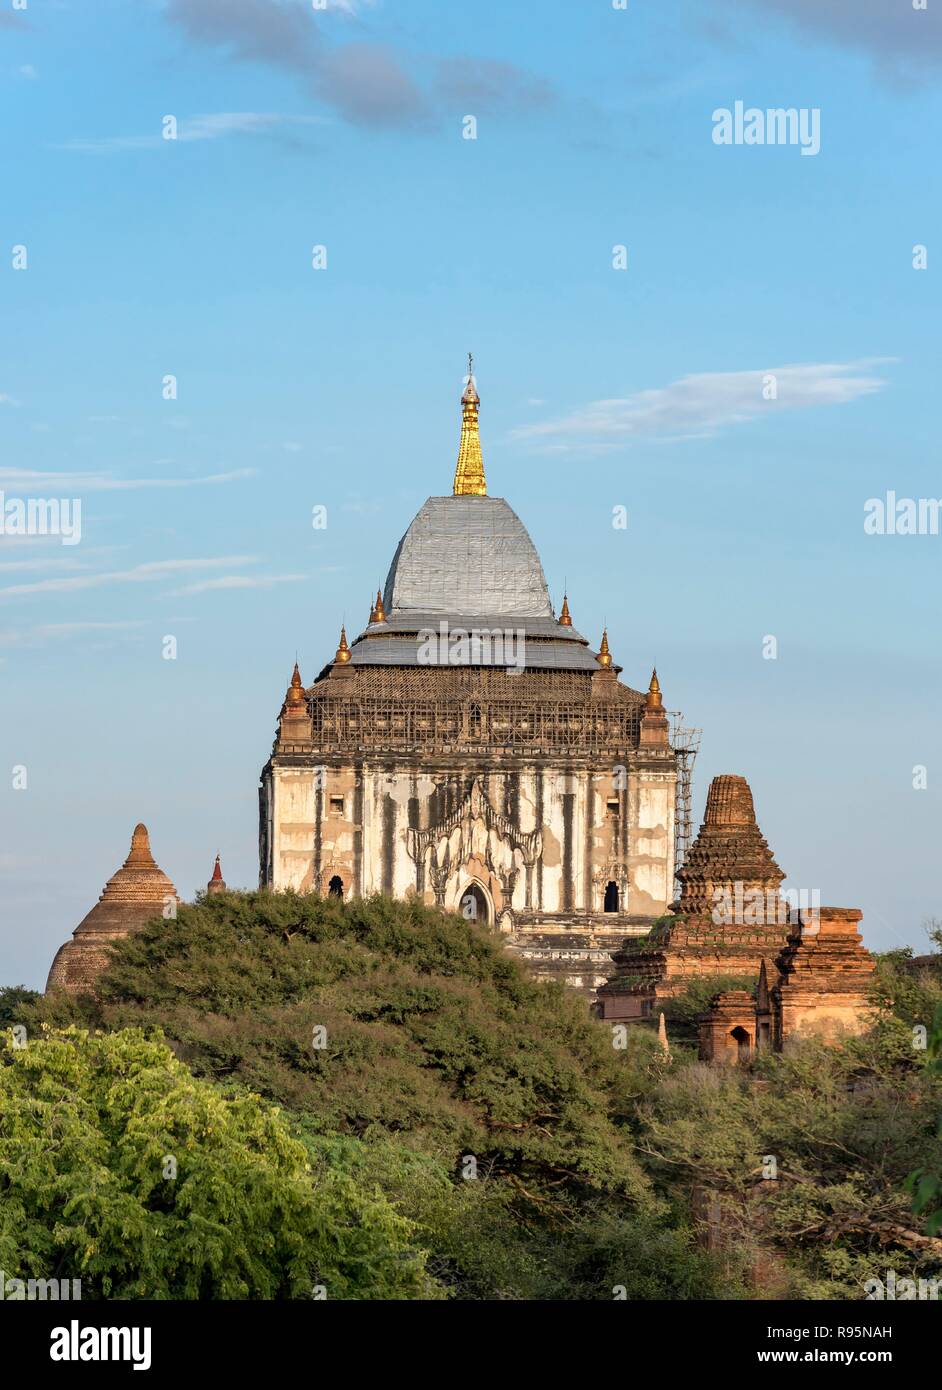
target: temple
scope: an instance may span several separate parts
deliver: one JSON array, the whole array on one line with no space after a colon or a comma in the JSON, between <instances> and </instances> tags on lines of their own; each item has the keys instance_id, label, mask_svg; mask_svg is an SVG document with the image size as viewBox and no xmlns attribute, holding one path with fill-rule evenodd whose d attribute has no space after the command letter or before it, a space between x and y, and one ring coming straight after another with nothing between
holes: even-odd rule
<instances>
[{"instance_id":1,"label":"temple","mask_svg":"<svg viewBox=\"0 0 942 1390\"><path fill-rule=\"evenodd\" d=\"M874 964L856 929L862 915L858 909L795 906L780 893L783 875L757 825L751 789L743 776L725 775L714 778L709 789L703 824L678 875L682 886L679 901L644 939L626 939L612 957L616 972L597 990L596 1015L601 1019L637 1022L662 1017L661 1005L688 988L692 980L715 979L719 986L699 1024L699 1051L703 1061L742 1062L763 1048L780 1049L789 1038L815 1036L829 1043L867 1030L878 1015L868 993Z\"/></svg>"},{"instance_id":2,"label":"temple","mask_svg":"<svg viewBox=\"0 0 942 1390\"><path fill-rule=\"evenodd\" d=\"M147 827L140 823L134 829L129 852L124 864L109 879L98 901L74 931L72 939L59 948L51 966L45 992L59 989L71 992L89 990L108 962L110 943L125 937L152 919L172 914L178 901L175 886L152 858Z\"/></svg>"},{"instance_id":3,"label":"temple","mask_svg":"<svg viewBox=\"0 0 942 1390\"><path fill-rule=\"evenodd\" d=\"M676 789L679 767L656 674L640 690L623 683L605 631L596 652L574 624L568 595L556 616L537 550L521 520L505 499L488 495L479 430L480 396L470 370L461 399L460 440L452 494L427 498L397 545L383 590L371 602L367 624L351 641L342 627L336 653L308 686L295 664L260 787L260 884L346 897L381 892L463 912L491 924L541 977L561 979L588 992L604 981L609 955L627 935L644 932L666 911L674 895Z\"/></svg>"},{"instance_id":4,"label":"temple","mask_svg":"<svg viewBox=\"0 0 942 1390\"><path fill-rule=\"evenodd\" d=\"M706 976L757 977L763 960L772 960L787 940L788 905L779 892L784 876L757 824L751 789L743 776L725 775L714 778L709 788L703 824L678 873L681 889L679 902L644 940L626 940L613 956L617 970L598 991L598 1013L603 1018L632 1020L653 1016L660 1002L685 989L690 978Z\"/></svg>"},{"instance_id":5,"label":"temple","mask_svg":"<svg viewBox=\"0 0 942 1390\"><path fill-rule=\"evenodd\" d=\"M655 669L643 691L623 683L604 627L597 652L576 628L567 593L556 615L536 547L508 501L488 495L479 428L480 400L469 357L452 494L428 497L397 544L383 589L370 601L366 625L351 641L342 623L335 653L307 686L295 661L259 787L260 886L346 898L381 893L462 913L493 928L539 978L562 981L589 996L600 1020L658 1024L663 1050L670 1055L664 1010L695 981L716 982L709 1008L699 1020L700 1055L710 1062L742 1061L799 1035L834 1040L866 1030L877 1015L869 994L874 963L860 942L860 910L790 903L781 891L784 876L758 826L751 789L742 775L713 778L699 834L689 847L689 782L697 732L671 725ZM46 990L89 990L109 959L109 945L156 917L174 915L177 891L152 858L146 827L136 826L127 860L53 961ZM218 854L205 894L226 892Z\"/></svg>"}]
</instances>

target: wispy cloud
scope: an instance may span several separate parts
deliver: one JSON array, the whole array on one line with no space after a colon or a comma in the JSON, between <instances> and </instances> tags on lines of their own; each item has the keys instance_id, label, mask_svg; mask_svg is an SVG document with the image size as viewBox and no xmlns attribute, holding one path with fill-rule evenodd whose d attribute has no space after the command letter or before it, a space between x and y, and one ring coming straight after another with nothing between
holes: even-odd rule
<instances>
[{"instance_id":1,"label":"wispy cloud","mask_svg":"<svg viewBox=\"0 0 942 1390\"><path fill-rule=\"evenodd\" d=\"M71 570L87 568L87 564L71 556L53 556L37 556L30 559L0 560L0 574L5 573L20 572L55 569L66 569ZM6 543L5 539L0 545L0 555L4 554Z\"/></svg>"},{"instance_id":2,"label":"wispy cloud","mask_svg":"<svg viewBox=\"0 0 942 1390\"><path fill-rule=\"evenodd\" d=\"M240 469L225 473L189 478L158 478L124 479L103 473L42 472L15 468L0 468L0 488L12 486L23 488L59 488L74 491L124 491L151 488L183 488L203 485L222 484L254 476L255 469Z\"/></svg>"},{"instance_id":3,"label":"wispy cloud","mask_svg":"<svg viewBox=\"0 0 942 1390\"><path fill-rule=\"evenodd\" d=\"M19 406L20 402L6 393L0 393L0 405Z\"/></svg>"},{"instance_id":4,"label":"wispy cloud","mask_svg":"<svg viewBox=\"0 0 942 1390\"><path fill-rule=\"evenodd\" d=\"M104 153L131 150L158 149L174 143L189 143L212 140L239 135L261 135L273 133L280 128L323 124L325 118L313 116L295 116L278 113L236 112L222 112L199 115L178 121L176 140L166 140L161 131L144 134L95 138L77 138L58 144L56 148L83 153Z\"/></svg>"},{"instance_id":5,"label":"wispy cloud","mask_svg":"<svg viewBox=\"0 0 942 1390\"><path fill-rule=\"evenodd\" d=\"M105 572L50 579L0 588L0 601L34 594L71 592L96 588L113 584L158 582L173 574L257 563L258 556L229 556L225 557L154 561L142 564L126 570Z\"/></svg>"},{"instance_id":6,"label":"wispy cloud","mask_svg":"<svg viewBox=\"0 0 942 1390\"><path fill-rule=\"evenodd\" d=\"M4 535L0 545L0 574L12 574L32 570L88 570L101 563L101 557L114 554L116 550L125 550L125 545L83 545L81 558L77 555L60 555L60 537L32 537L28 535ZM30 545L45 552L28 559L9 560L6 556L11 555L24 545ZM49 553L50 546L57 546L53 553Z\"/></svg>"},{"instance_id":7,"label":"wispy cloud","mask_svg":"<svg viewBox=\"0 0 942 1390\"><path fill-rule=\"evenodd\" d=\"M245 576L235 575L221 576L177 589L169 592L165 597L184 597L215 590L225 590L264 589L276 584L288 582L299 582L309 576L298 574L263 576Z\"/></svg>"},{"instance_id":8,"label":"wispy cloud","mask_svg":"<svg viewBox=\"0 0 942 1390\"><path fill-rule=\"evenodd\" d=\"M145 620L102 622L91 621L56 624L48 624L17 630L0 631L0 648L23 647L36 647L92 633L127 631L139 629L147 625Z\"/></svg>"},{"instance_id":9,"label":"wispy cloud","mask_svg":"<svg viewBox=\"0 0 942 1390\"><path fill-rule=\"evenodd\" d=\"M591 446L615 448L634 439L661 437L684 439L708 437L724 428L779 411L847 403L882 390L887 383L871 369L893 359L881 358L849 363L827 364L794 364L757 370L693 374L662 388L639 391L625 397L599 400L556 420L522 426L513 432L515 438L554 441L557 448ZM770 378L774 378L774 398L770 398Z\"/></svg>"}]
</instances>

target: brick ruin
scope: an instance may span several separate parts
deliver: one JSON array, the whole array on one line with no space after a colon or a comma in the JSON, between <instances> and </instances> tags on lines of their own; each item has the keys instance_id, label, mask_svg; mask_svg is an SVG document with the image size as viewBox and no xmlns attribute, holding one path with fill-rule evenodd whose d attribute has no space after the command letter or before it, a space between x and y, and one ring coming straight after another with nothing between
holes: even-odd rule
<instances>
[{"instance_id":1,"label":"brick ruin","mask_svg":"<svg viewBox=\"0 0 942 1390\"><path fill-rule=\"evenodd\" d=\"M706 976L757 977L763 960L772 960L787 941L787 906L779 891L784 876L757 824L751 789L742 776L725 775L714 778L708 793L704 821L678 876L682 886L677 906L643 939L627 939L613 956L617 971L598 991L597 1016L607 1019L636 1020L652 1016L660 1002L684 990L690 978Z\"/></svg>"},{"instance_id":2,"label":"brick ruin","mask_svg":"<svg viewBox=\"0 0 942 1390\"><path fill-rule=\"evenodd\" d=\"M51 967L46 987L46 993L59 989L74 993L92 989L95 980L108 964L111 943L128 935L155 917L163 917L168 904L177 904L177 892L172 882L156 863L152 855L146 826L140 822L134 829L129 852L124 864L107 882L99 900L75 929L72 939L59 948Z\"/></svg>"},{"instance_id":3,"label":"brick ruin","mask_svg":"<svg viewBox=\"0 0 942 1390\"><path fill-rule=\"evenodd\" d=\"M857 928L862 916L860 909L821 907L791 913L780 891L783 875L757 825L751 791L744 778L725 774L711 782L703 825L679 876L683 889L674 915L657 924L646 939L627 940L613 956L617 971L598 992L597 1017L610 1020L638 1021L654 1017L661 1002L683 991L692 978L729 976L755 980L755 987L720 990L699 1022L700 1056L705 1060L735 1063L749 1058L758 1048L780 1049L787 1038L816 1036L829 1043L864 1032L875 1020L878 1012L868 996L874 964Z\"/></svg>"}]
</instances>

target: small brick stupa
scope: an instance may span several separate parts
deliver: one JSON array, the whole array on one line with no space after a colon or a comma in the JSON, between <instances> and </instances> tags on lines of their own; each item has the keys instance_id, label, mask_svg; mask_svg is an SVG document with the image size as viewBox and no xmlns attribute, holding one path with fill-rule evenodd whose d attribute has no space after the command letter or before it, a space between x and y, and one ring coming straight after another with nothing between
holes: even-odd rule
<instances>
[{"instance_id":1,"label":"small brick stupa","mask_svg":"<svg viewBox=\"0 0 942 1390\"><path fill-rule=\"evenodd\" d=\"M50 969L46 991L59 990L78 992L93 989L95 980L108 964L110 943L127 936L153 918L163 916L166 905L178 897L174 885L152 858L147 828L140 823L134 829L129 854L123 866L109 879L99 900L74 931L72 939L60 947Z\"/></svg>"},{"instance_id":2,"label":"small brick stupa","mask_svg":"<svg viewBox=\"0 0 942 1390\"><path fill-rule=\"evenodd\" d=\"M225 892L227 887L222 875L219 853L217 854L215 860L214 868L206 890L208 894L213 894Z\"/></svg>"},{"instance_id":3,"label":"small brick stupa","mask_svg":"<svg viewBox=\"0 0 942 1390\"><path fill-rule=\"evenodd\" d=\"M779 890L784 877L757 825L751 789L743 776L724 775L714 778L709 789L703 823L678 876L683 885L676 915L657 925L646 938L628 938L613 956L617 972L598 990L596 1012L600 1018L630 1020L651 1017L657 1002L681 992L691 977L729 976L758 978L762 960L771 961L785 945L789 933L787 905Z\"/></svg>"}]
</instances>

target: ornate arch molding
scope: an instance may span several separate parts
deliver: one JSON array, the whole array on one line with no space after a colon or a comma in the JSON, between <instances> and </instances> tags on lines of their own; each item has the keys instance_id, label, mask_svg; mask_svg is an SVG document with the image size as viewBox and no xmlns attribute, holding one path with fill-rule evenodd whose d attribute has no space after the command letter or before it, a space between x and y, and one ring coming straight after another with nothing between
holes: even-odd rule
<instances>
[{"instance_id":1,"label":"ornate arch molding","mask_svg":"<svg viewBox=\"0 0 942 1390\"><path fill-rule=\"evenodd\" d=\"M530 870L542 852L542 829L521 832L511 820L492 806L479 778L475 778L462 801L453 812L424 829L410 828L407 833L407 850L416 865L425 865L438 904L443 906L448 878L468 861L473 852L473 830L476 823L483 822L488 833L494 831L511 849L512 865L501 868L494 865L489 846L484 856L488 870L500 883L505 902L511 901L520 866ZM458 844L453 853L450 841L456 829L460 832Z\"/></svg>"},{"instance_id":2,"label":"ornate arch molding","mask_svg":"<svg viewBox=\"0 0 942 1390\"><path fill-rule=\"evenodd\" d=\"M524 864L532 865L542 852L542 830L522 832L504 814L495 810L481 784L480 779L475 778L463 800L451 815L443 817L425 829L410 828L408 835L408 850L414 861L420 862L426 850L433 847L443 838L448 838L457 827L468 833L475 821L482 820L488 831L494 830L516 850L520 850Z\"/></svg>"}]
</instances>

